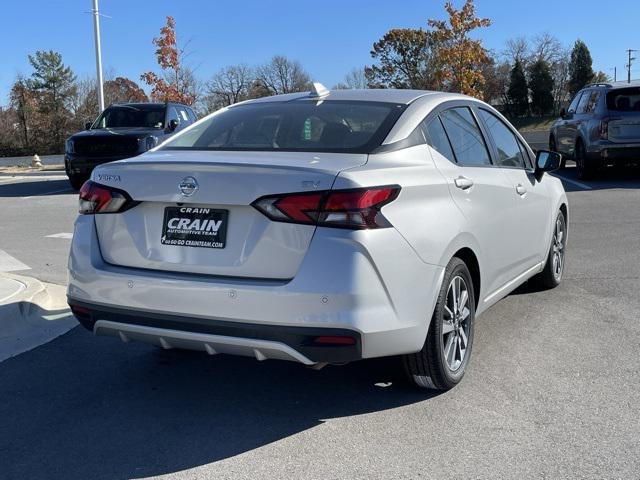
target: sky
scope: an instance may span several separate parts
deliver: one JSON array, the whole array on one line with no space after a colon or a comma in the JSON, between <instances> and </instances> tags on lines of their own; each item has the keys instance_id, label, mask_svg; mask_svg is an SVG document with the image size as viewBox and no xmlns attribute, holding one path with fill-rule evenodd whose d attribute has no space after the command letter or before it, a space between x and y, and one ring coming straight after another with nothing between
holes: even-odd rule
<instances>
[{"instance_id":1,"label":"sky","mask_svg":"<svg viewBox=\"0 0 640 480\"><path fill-rule=\"evenodd\" d=\"M372 63L369 53L373 43L391 28L424 28L429 18L445 18L444 0L400 0L379 2L375 0L283 0L276 2L261 0L100 0L101 22L104 70L116 76L126 76L139 82L140 73L150 70L158 70L151 41L170 14L176 19L179 43L189 42L187 63L203 81L226 65L245 63L252 65L263 63L277 53L299 60L315 81L319 81L330 87L341 81L351 69ZM625 74L626 48L640 49L640 31L637 26L640 10L640 0L617 0L611 9L606 2L590 0L538 0L532 1L476 0L477 14L492 19L493 25L482 30L475 36L483 40L485 47L500 53L508 39L520 36L532 37L546 31L556 36L568 47L579 37L587 43L594 61L594 68L613 76L613 68L617 67L619 81ZM57 50L79 78L96 77L91 9L93 0L1 0L0 27L5 42L0 50L0 106L7 105L10 87L17 74L31 75L27 55L38 50ZM633 77L640 78L640 51L632 71ZM454 0L454 5L461 7L464 0Z\"/></svg>"}]
</instances>

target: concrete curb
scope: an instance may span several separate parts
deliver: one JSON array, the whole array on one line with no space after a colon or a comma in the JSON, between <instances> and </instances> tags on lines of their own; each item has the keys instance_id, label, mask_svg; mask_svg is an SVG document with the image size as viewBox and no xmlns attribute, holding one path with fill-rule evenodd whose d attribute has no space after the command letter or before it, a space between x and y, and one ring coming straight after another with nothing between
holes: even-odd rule
<instances>
[{"instance_id":1,"label":"concrete curb","mask_svg":"<svg viewBox=\"0 0 640 480\"><path fill-rule=\"evenodd\" d=\"M0 299L0 362L48 342L65 333L78 324L72 315L66 303L66 287L41 282L33 278L3 273L0 276L0 292L6 292Z\"/></svg>"}]
</instances>

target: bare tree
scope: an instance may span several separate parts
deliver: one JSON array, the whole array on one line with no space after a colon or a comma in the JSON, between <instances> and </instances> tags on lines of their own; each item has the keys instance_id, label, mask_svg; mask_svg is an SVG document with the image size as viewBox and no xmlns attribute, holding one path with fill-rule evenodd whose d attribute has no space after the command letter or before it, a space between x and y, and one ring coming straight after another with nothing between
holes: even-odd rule
<instances>
[{"instance_id":1,"label":"bare tree","mask_svg":"<svg viewBox=\"0 0 640 480\"><path fill-rule=\"evenodd\" d=\"M250 91L255 79L253 70L247 64L240 64L225 67L215 74L206 87L205 103L208 111L213 111L250 98Z\"/></svg>"},{"instance_id":2,"label":"bare tree","mask_svg":"<svg viewBox=\"0 0 640 480\"><path fill-rule=\"evenodd\" d=\"M512 65L518 60L525 68L530 59L530 49L528 40L524 37L518 37L507 40L505 48L502 54L508 63Z\"/></svg>"},{"instance_id":3,"label":"bare tree","mask_svg":"<svg viewBox=\"0 0 640 480\"><path fill-rule=\"evenodd\" d=\"M366 77L364 68L354 68L344 77L344 82L349 89L366 89L368 85Z\"/></svg>"},{"instance_id":4,"label":"bare tree","mask_svg":"<svg viewBox=\"0 0 640 480\"><path fill-rule=\"evenodd\" d=\"M271 94L282 94L309 90L311 81L309 76L298 61L289 59L283 56L275 55L268 63L257 68L256 75L256 80L265 88L269 90Z\"/></svg>"}]
</instances>

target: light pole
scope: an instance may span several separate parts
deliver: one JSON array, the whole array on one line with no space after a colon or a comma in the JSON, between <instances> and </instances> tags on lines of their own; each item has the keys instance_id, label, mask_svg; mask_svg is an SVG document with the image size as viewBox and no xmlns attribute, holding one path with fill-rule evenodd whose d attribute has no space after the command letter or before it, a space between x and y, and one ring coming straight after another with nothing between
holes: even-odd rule
<instances>
[{"instance_id":1,"label":"light pole","mask_svg":"<svg viewBox=\"0 0 640 480\"><path fill-rule=\"evenodd\" d=\"M100 30L98 0L93 0L93 7L92 11L93 15L95 50L96 61L97 81L97 86L98 100L100 113L105 109L104 101L103 80L101 51Z\"/></svg>"}]
</instances>

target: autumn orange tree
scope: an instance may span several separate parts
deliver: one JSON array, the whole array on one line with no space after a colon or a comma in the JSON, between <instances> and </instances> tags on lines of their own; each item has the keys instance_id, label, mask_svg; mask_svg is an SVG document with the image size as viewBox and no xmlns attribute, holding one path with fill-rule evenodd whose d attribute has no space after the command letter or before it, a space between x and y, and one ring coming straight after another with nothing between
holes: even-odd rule
<instances>
[{"instance_id":1,"label":"autumn orange tree","mask_svg":"<svg viewBox=\"0 0 640 480\"><path fill-rule=\"evenodd\" d=\"M160 36L153 39L153 43L156 47L156 57L163 74L159 75L153 72L147 72L141 75L141 79L152 87L151 98L156 101L170 101L192 105L196 99L194 75L190 70L182 65L183 50L178 47L176 35L176 24L173 16L167 16L166 25L160 29Z\"/></svg>"},{"instance_id":2,"label":"autumn orange tree","mask_svg":"<svg viewBox=\"0 0 640 480\"><path fill-rule=\"evenodd\" d=\"M489 56L481 41L470 38L469 34L476 29L491 26L491 20L487 18L477 18L473 0L467 0L461 10L457 10L450 1L445 4L445 8L449 16L448 22L432 19L427 22L433 29L432 35L438 47L435 53L436 63L441 67L435 74L442 88L452 91L456 91L479 98L483 98L483 89L486 82L482 72L484 67L490 60Z\"/></svg>"}]
</instances>

